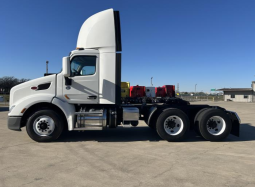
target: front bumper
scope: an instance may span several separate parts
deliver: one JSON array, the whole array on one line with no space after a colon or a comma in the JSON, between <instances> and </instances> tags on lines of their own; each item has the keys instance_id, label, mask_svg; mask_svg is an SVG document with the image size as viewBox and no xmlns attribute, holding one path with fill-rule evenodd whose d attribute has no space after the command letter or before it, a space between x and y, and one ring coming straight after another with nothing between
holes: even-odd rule
<instances>
[{"instance_id":1,"label":"front bumper","mask_svg":"<svg viewBox=\"0 0 255 187\"><path fill-rule=\"evenodd\" d=\"M240 128L241 120L237 114L236 112L231 111L227 111L227 113L229 116L232 122L232 129L230 133L238 137L240 136Z\"/></svg>"},{"instance_id":2,"label":"front bumper","mask_svg":"<svg viewBox=\"0 0 255 187\"><path fill-rule=\"evenodd\" d=\"M19 131L21 131L21 128L20 130L21 126L21 117L15 116L16 117L12 116L9 116L8 119L8 128L12 130Z\"/></svg>"}]
</instances>

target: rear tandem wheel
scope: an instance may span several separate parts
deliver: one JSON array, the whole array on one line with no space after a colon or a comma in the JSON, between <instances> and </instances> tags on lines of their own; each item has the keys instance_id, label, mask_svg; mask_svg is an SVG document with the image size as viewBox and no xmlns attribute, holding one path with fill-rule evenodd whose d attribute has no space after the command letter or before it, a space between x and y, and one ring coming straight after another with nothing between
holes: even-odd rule
<instances>
[{"instance_id":1,"label":"rear tandem wheel","mask_svg":"<svg viewBox=\"0 0 255 187\"><path fill-rule=\"evenodd\" d=\"M219 141L224 139L230 134L232 127L232 123L229 117L224 111L219 109L211 108L212 109L205 110L199 114L199 115L197 118L198 123L199 131L203 137L207 140L212 141Z\"/></svg>"},{"instance_id":2,"label":"rear tandem wheel","mask_svg":"<svg viewBox=\"0 0 255 187\"><path fill-rule=\"evenodd\" d=\"M178 109L168 109L170 110L163 111L159 116L157 120L156 127L156 129L160 137L165 140L170 141L179 141L183 139L186 133L189 129L190 123L189 125L189 120L186 114L180 110Z\"/></svg>"}]
</instances>

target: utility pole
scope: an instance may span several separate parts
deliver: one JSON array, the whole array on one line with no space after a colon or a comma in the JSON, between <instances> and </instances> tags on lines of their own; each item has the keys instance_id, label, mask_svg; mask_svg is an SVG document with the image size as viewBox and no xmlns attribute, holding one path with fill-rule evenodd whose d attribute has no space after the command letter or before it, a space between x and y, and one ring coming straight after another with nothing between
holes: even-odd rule
<instances>
[{"instance_id":1,"label":"utility pole","mask_svg":"<svg viewBox=\"0 0 255 187\"><path fill-rule=\"evenodd\" d=\"M48 65L49 61L46 61L46 74L48 74Z\"/></svg>"},{"instance_id":2,"label":"utility pole","mask_svg":"<svg viewBox=\"0 0 255 187\"><path fill-rule=\"evenodd\" d=\"M179 83L177 83L177 91L179 94Z\"/></svg>"},{"instance_id":3,"label":"utility pole","mask_svg":"<svg viewBox=\"0 0 255 187\"><path fill-rule=\"evenodd\" d=\"M196 93L196 88L197 84L195 84L195 91L194 96Z\"/></svg>"},{"instance_id":4,"label":"utility pole","mask_svg":"<svg viewBox=\"0 0 255 187\"><path fill-rule=\"evenodd\" d=\"M151 86L153 86L153 85L152 81L153 77L151 77Z\"/></svg>"}]
</instances>

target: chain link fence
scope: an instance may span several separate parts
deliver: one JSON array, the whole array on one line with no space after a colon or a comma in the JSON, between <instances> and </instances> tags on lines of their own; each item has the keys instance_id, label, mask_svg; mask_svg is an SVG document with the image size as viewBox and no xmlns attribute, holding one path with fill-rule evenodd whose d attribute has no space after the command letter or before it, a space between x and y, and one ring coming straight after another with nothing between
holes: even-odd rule
<instances>
[{"instance_id":1,"label":"chain link fence","mask_svg":"<svg viewBox=\"0 0 255 187\"><path fill-rule=\"evenodd\" d=\"M9 104L9 95L5 94L0 94L0 106L8 106Z\"/></svg>"},{"instance_id":2,"label":"chain link fence","mask_svg":"<svg viewBox=\"0 0 255 187\"><path fill-rule=\"evenodd\" d=\"M203 101L213 101L215 102L220 101L224 101L224 96L220 95L221 96L213 95L203 96L197 95L193 96L187 95L181 95L179 96L175 96L177 97L190 102Z\"/></svg>"}]
</instances>

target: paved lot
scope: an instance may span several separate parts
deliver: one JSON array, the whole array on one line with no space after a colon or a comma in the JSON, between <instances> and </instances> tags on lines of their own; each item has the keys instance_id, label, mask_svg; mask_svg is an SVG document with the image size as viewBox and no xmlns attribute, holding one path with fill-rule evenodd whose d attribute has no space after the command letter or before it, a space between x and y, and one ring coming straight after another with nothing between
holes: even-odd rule
<instances>
[{"instance_id":1,"label":"paved lot","mask_svg":"<svg viewBox=\"0 0 255 187\"><path fill-rule=\"evenodd\" d=\"M30 187L39 186L64 186L68 187L81 186L129 186L201 186L205 187L210 186L255 186L255 103L235 103L217 102L207 104L214 105L218 105L237 112L241 118L242 122L240 139L231 135L224 142L208 142L197 136L194 132L190 132L188 137L184 142L172 143L161 140L155 132L142 123L138 127L125 129L121 128L103 131L71 132L62 136L57 142L49 143L37 143L31 140L26 133L24 128L21 132L9 131L6 126L7 112L5 108L0 108L0 186L32 186ZM193 104L200 104L203 102L197 102Z\"/></svg>"}]
</instances>

